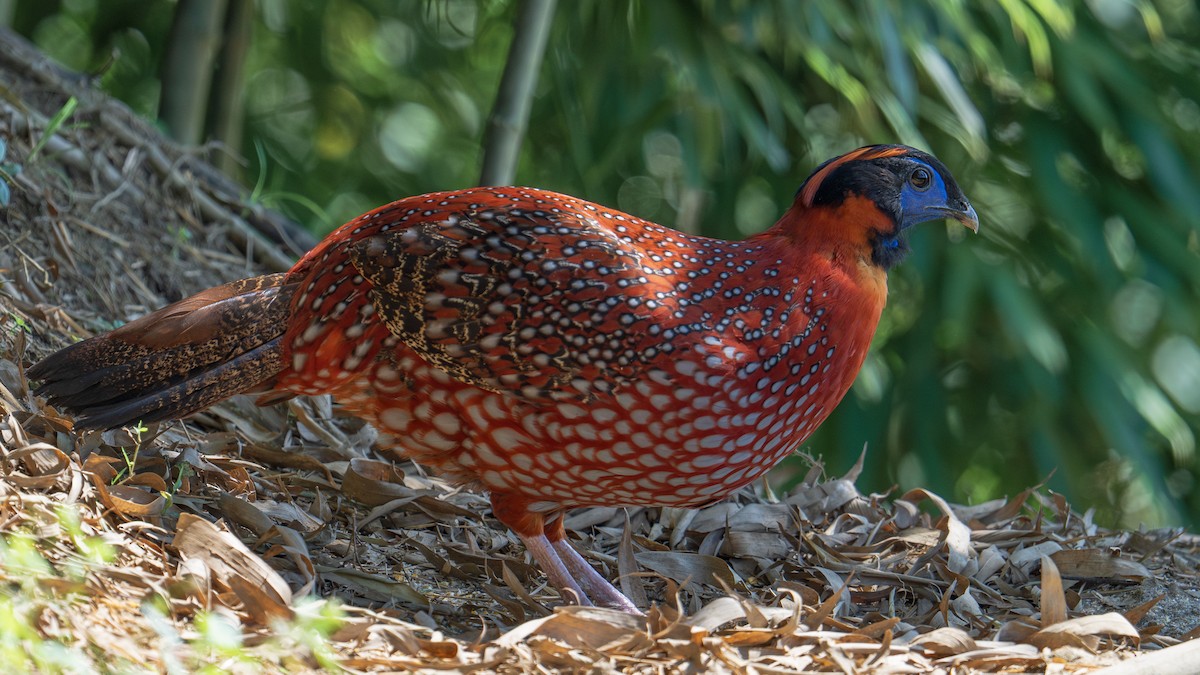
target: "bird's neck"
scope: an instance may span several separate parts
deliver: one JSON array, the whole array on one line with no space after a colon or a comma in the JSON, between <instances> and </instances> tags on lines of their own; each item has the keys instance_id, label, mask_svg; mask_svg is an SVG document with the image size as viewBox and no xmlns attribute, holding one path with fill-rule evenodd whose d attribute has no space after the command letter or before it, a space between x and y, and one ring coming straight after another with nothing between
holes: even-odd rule
<instances>
[{"instance_id":1,"label":"bird's neck","mask_svg":"<svg viewBox=\"0 0 1200 675\"><path fill-rule=\"evenodd\" d=\"M853 314L871 318L872 331L887 297L887 272L873 260L873 243L877 238L894 229L894 223L869 199L851 196L838 206L805 207L798 202L772 227L752 239L775 251L779 259L786 260L790 269L810 271L821 270L832 289L845 297L843 301Z\"/></svg>"},{"instance_id":2,"label":"bird's neck","mask_svg":"<svg viewBox=\"0 0 1200 675\"><path fill-rule=\"evenodd\" d=\"M799 336L821 334L828 337L828 344L837 343L843 372L857 373L879 322L887 297L887 273L872 263L870 254L849 241L834 242L805 238L798 240L788 237L763 237L763 258L781 261L775 282L785 293L776 297L778 318L784 318L783 330L774 339L769 332L755 346L759 355L768 357ZM810 361L809 355L792 354L793 358ZM813 342L806 339L804 343L806 350Z\"/></svg>"},{"instance_id":3,"label":"bird's neck","mask_svg":"<svg viewBox=\"0 0 1200 675\"><path fill-rule=\"evenodd\" d=\"M887 225L870 220L880 217L877 209L854 211L853 206L847 210L812 209L805 213L790 212L771 229L744 242L757 248L758 267L751 276L763 276L747 286L779 289L766 292L758 291L740 315L750 330L742 332L746 350L734 386L743 388L761 382L766 373L786 373L782 391L796 390L793 383L812 395L806 405L815 405L807 430L813 429L846 393L864 361L887 297L886 272L872 261L869 234L864 222L881 228ZM779 330L753 330L759 326L775 325Z\"/></svg>"}]
</instances>

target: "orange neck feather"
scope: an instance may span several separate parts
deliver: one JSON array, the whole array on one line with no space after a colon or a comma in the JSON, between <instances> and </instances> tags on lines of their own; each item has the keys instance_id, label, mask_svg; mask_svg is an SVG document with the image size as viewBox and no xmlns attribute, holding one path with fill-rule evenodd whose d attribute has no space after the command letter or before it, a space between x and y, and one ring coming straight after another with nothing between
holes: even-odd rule
<instances>
[{"instance_id":1,"label":"orange neck feather","mask_svg":"<svg viewBox=\"0 0 1200 675\"><path fill-rule=\"evenodd\" d=\"M846 275L852 283L869 297L863 300L876 300L881 311L887 293L886 272L872 260L872 240L881 233L888 232L895 228L890 218L869 198L851 195L836 207L806 207L799 198L772 228L757 236L782 239L793 252L804 258L811 256L826 260L835 269Z\"/></svg>"}]
</instances>

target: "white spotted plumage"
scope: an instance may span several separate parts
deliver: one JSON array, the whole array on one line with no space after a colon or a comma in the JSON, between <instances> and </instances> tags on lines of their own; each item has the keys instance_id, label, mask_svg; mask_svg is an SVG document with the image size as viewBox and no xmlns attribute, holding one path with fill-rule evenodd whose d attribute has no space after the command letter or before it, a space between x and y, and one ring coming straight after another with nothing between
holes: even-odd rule
<instances>
[{"instance_id":1,"label":"white spotted plumage","mask_svg":"<svg viewBox=\"0 0 1200 675\"><path fill-rule=\"evenodd\" d=\"M640 368L640 377L599 392L588 378L568 377L562 386L573 395L543 400L543 384L527 383L520 370L496 374L497 390L480 388L432 362L394 335L377 306L358 288L373 276L369 270L355 276L352 283L300 299L323 311L340 314L354 310L355 321L340 329L333 322L312 323L294 338L293 372L314 393L336 386L335 396L382 427L404 453L492 489L513 492L541 505L557 504L562 508L600 503L696 505L752 481L796 447L832 406L803 405L821 392L820 383L807 384L839 357L838 345L830 343L830 320L838 316L821 281L813 278L801 288L779 289L777 283L784 257L772 257L773 267L744 259L770 250L768 244L719 244L649 226L624 216L624 231L612 233L624 246L653 243L663 253L645 257L634 275L615 278L609 288L653 287L653 298L637 294L530 307L528 314L546 322L516 327L512 342L501 333L480 334L476 343L483 353L506 349L525 354L530 368L544 370L559 366L554 353L536 346L581 320L612 326L615 330L571 334L558 343L577 351L574 363L582 369ZM426 290L424 305L443 313L469 272L443 267L430 275L440 290ZM348 343L340 369L354 374L309 371L313 344ZM494 209L476 213L478 221L495 223L511 236L518 213L550 212L532 207L532 191L518 193L518 211ZM452 312L425 323L427 340L447 339L459 329ZM496 257L490 238L459 248L457 255L468 264ZM498 298L480 302L477 316L498 318L512 310ZM541 273L553 274L565 269L561 259L537 259ZM661 312L674 323L643 324L646 311ZM516 277L507 273L497 287L501 294L514 292ZM621 334L642 322L635 351ZM475 198L468 192L438 200L448 207ZM422 238L401 227L397 239L415 246ZM562 229L535 224L534 233L563 237ZM612 267L587 258L587 270L598 273ZM557 209L561 220L577 205L565 200ZM707 304L716 297L736 304L716 310ZM680 276L665 287L653 286L652 278ZM463 224L467 209L439 222ZM840 396L848 380L825 386ZM535 299L547 302L557 291L543 289ZM854 372L856 364L840 364L832 370ZM355 227L361 237L371 234L370 228ZM468 354L470 348L453 347L454 354Z\"/></svg>"}]
</instances>

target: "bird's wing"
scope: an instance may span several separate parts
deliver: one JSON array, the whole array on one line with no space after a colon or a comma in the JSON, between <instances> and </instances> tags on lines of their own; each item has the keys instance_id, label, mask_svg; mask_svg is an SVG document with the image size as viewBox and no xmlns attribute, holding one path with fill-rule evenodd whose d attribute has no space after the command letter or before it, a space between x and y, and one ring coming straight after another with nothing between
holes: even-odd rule
<instances>
[{"instance_id":1,"label":"bird's wing","mask_svg":"<svg viewBox=\"0 0 1200 675\"><path fill-rule=\"evenodd\" d=\"M651 367L677 347L668 328L679 323L673 283L643 265L648 253L583 212L572 210L555 213L514 209L486 209L447 214L375 234L352 245L348 257L371 286L369 298L389 330L425 359L460 380L479 387L535 401L588 400L621 387L642 376L670 377Z\"/></svg>"}]
</instances>

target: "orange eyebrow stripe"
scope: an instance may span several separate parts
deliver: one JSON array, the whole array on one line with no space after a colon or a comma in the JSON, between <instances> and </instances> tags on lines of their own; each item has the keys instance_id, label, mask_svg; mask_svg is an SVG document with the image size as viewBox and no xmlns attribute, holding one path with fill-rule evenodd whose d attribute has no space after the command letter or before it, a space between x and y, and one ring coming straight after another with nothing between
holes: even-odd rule
<instances>
[{"instance_id":1,"label":"orange eyebrow stripe","mask_svg":"<svg viewBox=\"0 0 1200 675\"><path fill-rule=\"evenodd\" d=\"M801 194L801 201L804 206L811 207L817 191L828 176L839 167L852 161L873 159L889 157L905 154L909 149L905 147L890 147L866 146L850 152L828 163L809 179Z\"/></svg>"}]
</instances>

